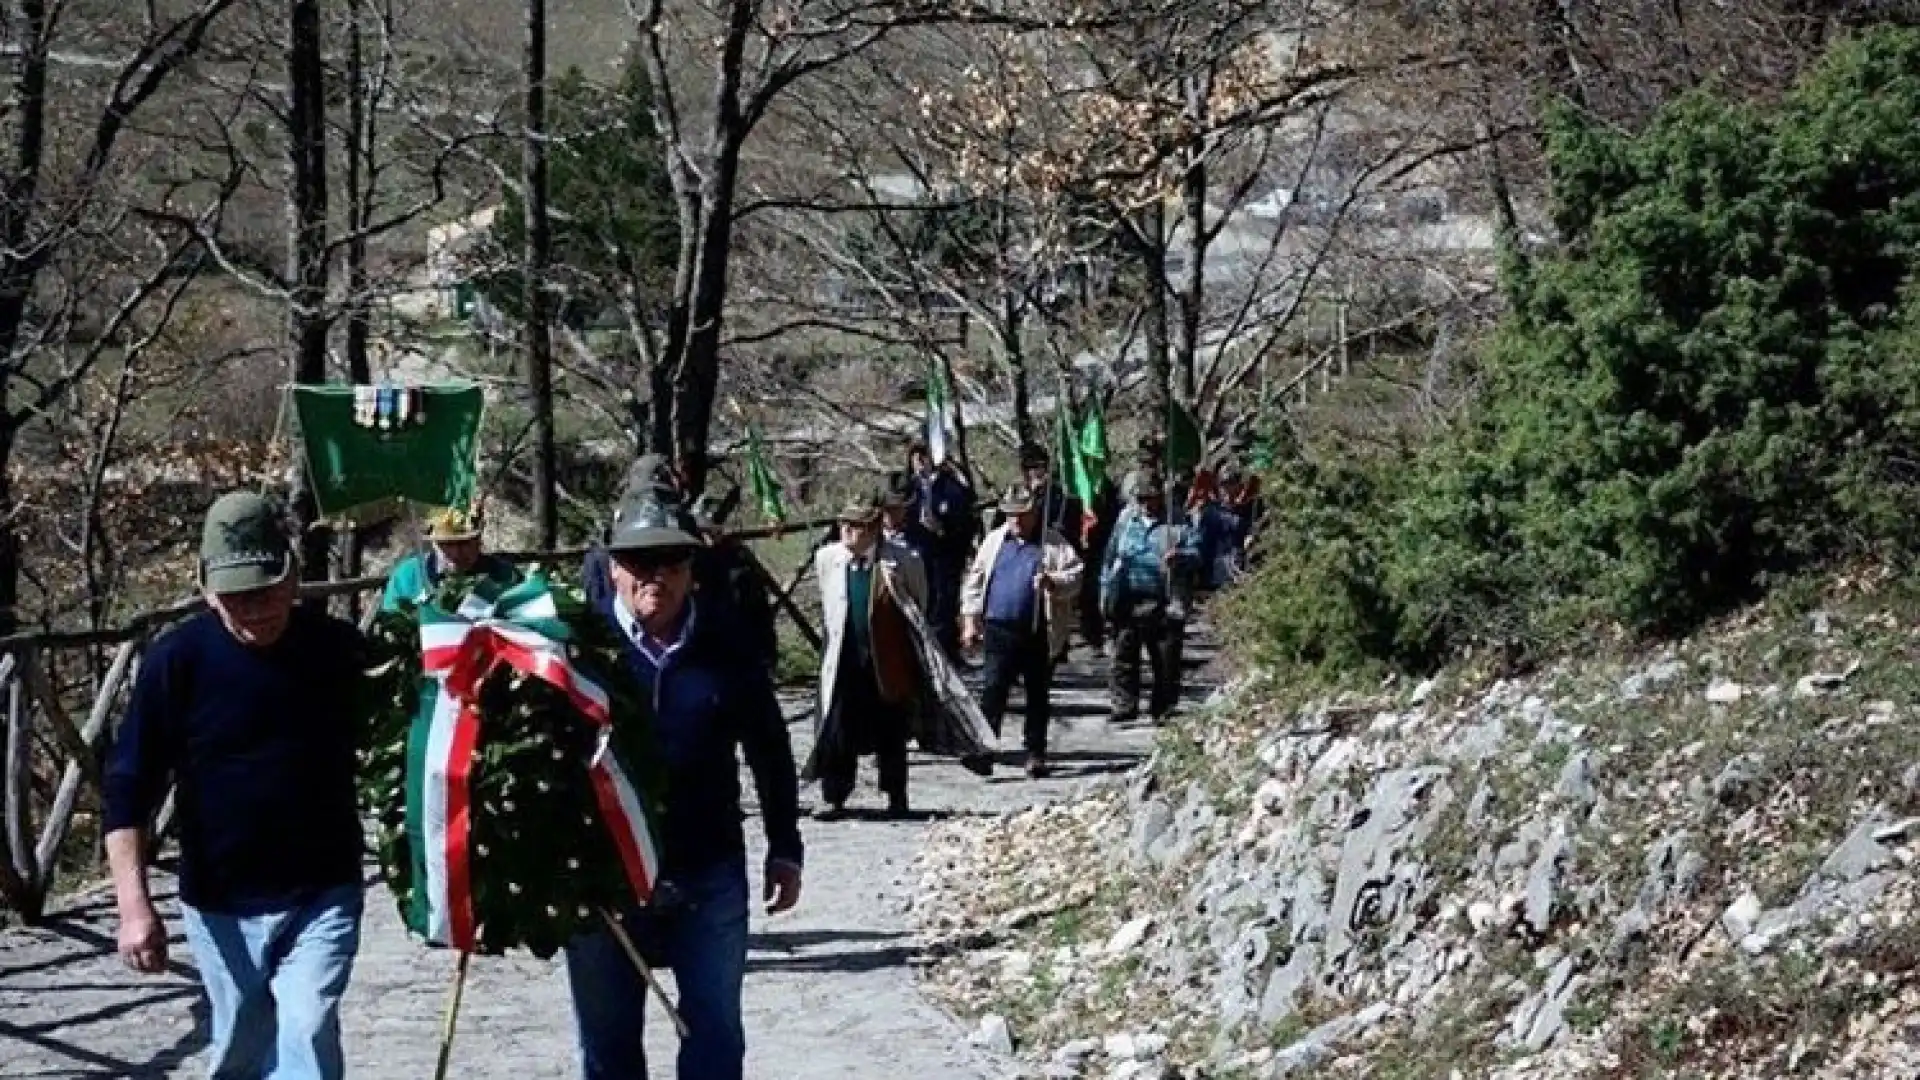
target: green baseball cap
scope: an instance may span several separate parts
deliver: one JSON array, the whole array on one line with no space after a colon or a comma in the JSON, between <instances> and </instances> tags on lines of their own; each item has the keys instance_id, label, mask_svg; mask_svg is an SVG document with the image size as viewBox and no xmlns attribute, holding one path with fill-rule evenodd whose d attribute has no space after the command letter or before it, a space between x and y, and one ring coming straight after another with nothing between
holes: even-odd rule
<instances>
[{"instance_id":1,"label":"green baseball cap","mask_svg":"<svg viewBox=\"0 0 1920 1080\"><path fill-rule=\"evenodd\" d=\"M200 554L203 586L215 595L247 591L280 583L292 570L293 563L290 545L278 504L265 496L249 492L234 492L219 497L209 509L204 522Z\"/></svg>"}]
</instances>

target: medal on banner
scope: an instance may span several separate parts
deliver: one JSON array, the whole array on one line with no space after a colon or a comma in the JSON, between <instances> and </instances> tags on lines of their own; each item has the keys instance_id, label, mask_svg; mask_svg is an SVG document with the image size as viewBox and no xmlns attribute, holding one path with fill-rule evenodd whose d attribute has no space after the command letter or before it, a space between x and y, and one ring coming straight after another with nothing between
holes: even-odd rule
<instances>
[{"instance_id":1,"label":"medal on banner","mask_svg":"<svg viewBox=\"0 0 1920 1080\"><path fill-rule=\"evenodd\" d=\"M418 387L401 387L384 385L356 385L353 390L353 420L356 425L371 430L392 431L425 423L425 390Z\"/></svg>"}]
</instances>

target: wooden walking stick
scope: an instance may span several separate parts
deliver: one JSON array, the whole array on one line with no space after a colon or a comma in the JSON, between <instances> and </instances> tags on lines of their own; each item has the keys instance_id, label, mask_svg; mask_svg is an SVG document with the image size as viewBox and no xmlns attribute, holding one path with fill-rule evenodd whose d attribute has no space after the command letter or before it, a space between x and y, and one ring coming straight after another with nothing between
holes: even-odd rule
<instances>
[{"instance_id":1,"label":"wooden walking stick","mask_svg":"<svg viewBox=\"0 0 1920 1080\"><path fill-rule=\"evenodd\" d=\"M601 914L609 929L648 986L661 1000L662 1006L680 1038L684 1040L690 1035L689 1029L662 985L640 954L618 917L609 911L602 910Z\"/></svg>"},{"instance_id":2,"label":"wooden walking stick","mask_svg":"<svg viewBox=\"0 0 1920 1080\"><path fill-rule=\"evenodd\" d=\"M435 1072L433 1080L445 1080L450 1064L450 1056L458 1014L461 1004L471 956L468 952L463 951L459 954L455 975L445 1016Z\"/></svg>"}]
</instances>

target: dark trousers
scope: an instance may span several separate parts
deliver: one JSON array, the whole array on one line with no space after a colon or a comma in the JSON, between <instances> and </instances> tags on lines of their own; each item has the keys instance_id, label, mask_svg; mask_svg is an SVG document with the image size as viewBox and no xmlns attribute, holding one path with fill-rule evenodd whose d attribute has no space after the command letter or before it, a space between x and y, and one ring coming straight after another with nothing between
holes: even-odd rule
<instances>
[{"instance_id":1,"label":"dark trousers","mask_svg":"<svg viewBox=\"0 0 1920 1080\"><path fill-rule=\"evenodd\" d=\"M1107 630L1106 621L1102 613L1100 600L1101 588L1101 575L1090 570L1083 574L1078 604L1082 637L1089 647L1097 649L1104 643ZM1103 546L1092 550L1103 550Z\"/></svg>"},{"instance_id":2,"label":"dark trousers","mask_svg":"<svg viewBox=\"0 0 1920 1080\"><path fill-rule=\"evenodd\" d=\"M1044 754L1047 748L1050 720L1050 688L1053 665L1045 625L1036 627L1031 624L989 621L984 625L981 704L982 711L997 737L1000 732L1010 693L1016 679L1022 683L1026 698L1024 744L1029 753Z\"/></svg>"},{"instance_id":3,"label":"dark trousers","mask_svg":"<svg viewBox=\"0 0 1920 1080\"><path fill-rule=\"evenodd\" d=\"M846 650L836 680L834 715L831 727L832 738L823 742L817 764L822 796L831 806L845 803L855 787L860 754L871 753L876 757L879 788L893 800L905 800L907 788L907 724L903 709L881 701L870 660L863 662L853 649Z\"/></svg>"},{"instance_id":4,"label":"dark trousers","mask_svg":"<svg viewBox=\"0 0 1920 1080\"><path fill-rule=\"evenodd\" d=\"M939 553L930 556L927 567L929 592L927 617L936 641L951 660L960 658L959 600L967 561L965 554Z\"/></svg>"},{"instance_id":5,"label":"dark trousers","mask_svg":"<svg viewBox=\"0 0 1920 1080\"><path fill-rule=\"evenodd\" d=\"M689 1036L678 1044L677 1073L678 1080L741 1080L744 1072L745 1038L742 1017L742 990L747 958L749 897L745 864L737 857L699 870L672 872L656 892L653 906L629 910L621 920L631 940L650 964L668 966L675 976L679 1010L688 1025ZM605 930L576 938L565 950L584 1080L634 1080L648 1075L643 1029L649 990L622 945Z\"/></svg>"},{"instance_id":6,"label":"dark trousers","mask_svg":"<svg viewBox=\"0 0 1920 1080\"><path fill-rule=\"evenodd\" d=\"M1110 696L1115 719L1128 719L1137 716L1141 687L1143 650L1151 669L1153 684L1149 705L1150 714L1157 719L1171 713L1179 701L1181 689L1181 657L1185 627L1184 620L1170 616L1165 603L1137 604L1119 611L1113 620L1114 650L1111 671Z\"/></svg>"}]
</instances>

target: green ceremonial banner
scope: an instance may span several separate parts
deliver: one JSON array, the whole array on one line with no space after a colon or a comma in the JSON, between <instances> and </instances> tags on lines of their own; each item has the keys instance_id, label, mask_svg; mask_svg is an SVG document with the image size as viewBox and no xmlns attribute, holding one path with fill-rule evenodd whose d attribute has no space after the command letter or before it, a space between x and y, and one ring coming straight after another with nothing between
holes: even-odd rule
<instances>
[{"instance_id":1,"label":"green ceremonial banner","mask_svg":"<svg viewBox=\"0 0 1920 1080\"><path fill-rule=\"evenodd\" d=\"M299 424L301 444L321 518L346 519L368 515L402 500L433 508L471 506L477 487L477 455L484 399L482 389L469 383L410 386L327 384L290 387Z\"/></svg>"}]
</instances>

